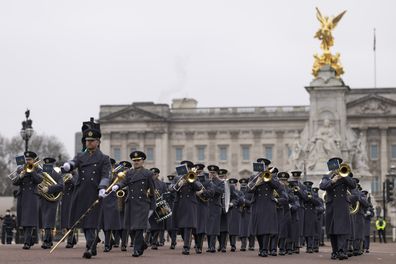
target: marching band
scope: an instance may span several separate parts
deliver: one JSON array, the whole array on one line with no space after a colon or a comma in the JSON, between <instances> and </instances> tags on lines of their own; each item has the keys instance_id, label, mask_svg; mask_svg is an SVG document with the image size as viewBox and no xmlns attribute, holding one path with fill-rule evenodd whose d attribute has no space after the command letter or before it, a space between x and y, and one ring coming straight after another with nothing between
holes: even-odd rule
<instances>
[{"instance_id":1,"label":"marching band","mask_svg":"<svg viewBox=\"0 0 396 264\"><path fill-rule=\"evenodd\" d=\"M206 253L227 252L228 241L231 253L237 251L237 239L241 240L239 251L254 250L255 239L259 244L258 256L262 257L300 254L304 246L307 254L319 252L319 246L323 245L324 227L332 248L331 259L344 259L361 254L369 249L369 224L374 211L368 193L360 187L359 181L353 174L349 166L339 158L332 158L328 162L329 173L323 176L319 186L313 186L313 182L301 180L302 171L281 171L265 158L259 158L253 165L255 174L248 178L237 179L228 177L232 172L213 164L207 165L184 160L176 168L176 173L167 176L167 182L162 181L159 168L144 168L146 154L140 151L130 153L130 161L116 161L99 151L101 132L93 127L82 131L86 149L59 168L55 167L56 160L50 157L40 160L36 153L30 151L24 152L24 162L9 177L19 189L17 193L17 225L23 227L24 237L23 249L28 249L34 244L33 230L38 227L44 230L42 249L53 250L67 237L66 247L71 248L76 244L75 229L82 229L86 240L86 247L82 257L87 258L97 255L98 234L101 229L104 233L104 252L109 252L121 242L121 251L126 251L129 237L133 246L132 257L140 257L150 245L152 250L158 250L163 243L164 230L170 236L170 249L175 249L179 233L183 241L182 254L189 255L194 240L193 248L196 254L204 253L204 241L207 241ZM53 233L58 205L60 208L61 228L68 232L57 244L53 246ZM324 191L324 196L319 195L319 190Z\"/></svg>"}]
</instances>

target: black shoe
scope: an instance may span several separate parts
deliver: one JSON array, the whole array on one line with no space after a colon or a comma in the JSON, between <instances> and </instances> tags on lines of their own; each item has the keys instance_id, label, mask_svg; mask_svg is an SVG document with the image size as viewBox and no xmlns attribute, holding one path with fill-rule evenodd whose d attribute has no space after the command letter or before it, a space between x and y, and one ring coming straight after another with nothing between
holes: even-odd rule
<instances>
[{"instance_id":1,"label":"black shoe","mask_svg":"<svg viewBox=\"0 0 396 264\"><path fill-rule=\"evenodd\" d=\"M221 252L226 253L226 248L222 248L221 251Z\"/></svg>"},{"instance_id":2,"label":"black shoe","mask_svg":"<svg viewBox=\"0 0 396 264\"><path fill-rule=\"evenodd\" d=\"M366 248L365 253L369 253L369 250L367 249Z\"/></svg>"},{"instance_id":3,"label":"black shoe","mask_svg":"<svg viewBox=\"0 0 396 264\"><path fill-rule=\"evenodd\" d=\"M140 255L139 251L135 250L134 251L132 255L134 257L139 257L141 254Z\"/></svg>"},{"instance_id":4,"label":"black shoe","mask_svg":"<svg viewBox=\"0 0 396 264\"><path fill-rule=\"evenodd\" d=\"M346 255L345 253L341 251L341 252L338 253L338 258L339 260L348 259L347 253Z\"/></svg>"},{"instance_id":5,"label":"black shoe","mask_svg":"<svg viewBox=\"0 0 396 264\"><path fill-rule=\"evenodd\" d=\"M332 260L336 260L338 256L337 257L337 253L333 252L331 254L331 258Z\"/></svg>"},{"instance_id":6,"label":"black shoe","mask_svg":"<svg viewBox=\"0 0 396 264\"><path fill-rule=\"evenodd\" d=\"M195 249L196 254L202 254L202 249L197 247Z\"/></svg>"},{"instance_id":7,"label":"black shoe","mask_svg":"<svg viewBox=\"0 0 396 264\"><path fill-rule=\"evenodd\" d=\"M158 250L158 249L157 245L153 244L151 247L152 250Z\"/></svg>"},{"instance_id":8,"label":"black shoe","mask_svg":"<svg viewBox=\"0 0 396 264\"><path fill-rule=\"evenodd\" d=\"M318 253L319 252L319 248L315 248L314 250L313 248L313 252Z\"/></svg>"},{"instance_id":9,"label":"black shoe","mask_svg":"<svg viewBox=\"0 0 396 264\"><path fill-rule=\"evenodd\" d=\"M110 249L107 245L106 247L105 245L104 252L110 252Z\"/></svg>"},{"instance_id":10,"label":"black shoe","mask_svg":"<svg viewBox=\"0 0 396 264\"><path fill-rule=\"evenodd\" d=\"M288 255L292 255L293 253L293 251L292 250L288 250L287 253Z\"/></svg>"},{"instance_id":11,"label":"black shoe","mask_svg":"<svg viewBox=\"0 0 396 264\"><path fill-rule=\"evenodd\" d=\"M189 254L189 249L187 248L183 248L183 250L182 254L185 255L189 255L190 253Z\"/></svg>"},{"instance_id":12,"label":"black shoe","mask_svg":"<svg viewBox=\"0 0 396 264\"><path fill-rule=\"evenodd\" d=\"M298 254L300 253L300 249L298 248L296 248L293 253Z\"/></svg>"},{"instance_id":13,"label":"black shoe","mask_svg":"<svg viewBox=\"0 0 396 264\"><path fill-rule=\"evenodd\" d=\"M259 254L259 256L264 257L268 257L268 252L264 250L262 250Z\"/></svg>"},{"instance_id":14,"label":"black shoe","mask_svg":"<svg viewBox=\"0 0 396 264\"><path fill-rule=\"evenodd\" d=\"M284 250L283 252L282 249L279 253L280 256L284 256L286 254Z\"/></svg>"},{"instance_id":15,"label":"black shoe","mask_svg":"<svg viewBox=\"0 0 396 264\"><path fill-rule=\"evenodd\" d=\"M220 252L221 250L221 248L217 248L217 252Z\"/></svg>"},{"instance_id":16,"label":"black shoe","mask_svg":"<svg viewBox=\"0 0 396 264\"><path fill-rule=\"evenodd\" d=\"M245 252L246 250L246 248L242 248L239 250Z\"/></svg>"},{"instance_id":17,"label":"black shoe","mask_svg":"<svg viewBox=\"0 0 396 264\"><path fill-rule=\"evenodd\" d=\"M65 248L73 248L74 245L69 243L68 243Z\"/></svg>"},{"instance_id":18,"label":"black shoe","mask_svg":"<svg viewBox=\"0 0 396 264\"><path fill-rule=\"evenodd\" d=\"M91 250L92 256L96 256L97 255L97 251L96 248L94 248Z\"/></svg>"},{"instance_id":19,"label":"black shoe","mask_svg":"<svg viewBox=\"0 0 396 264\"><path fill-rule=\"evenodd\" d=\"M354 251L353 254L353 256L358 256L359 254L359 252L358 251Z\"/></svg>"},{"instance_id":20,"label":"black shoe","mask_svg":"<svg viewBox=\"0 0 396 264\"><path fill-rule=\"evenodd\" d=\"M127 249L125 245L122 245L121 247L121 251L127 251Z\"/></svg>"},{"instance_id":21,"label":"black shoe","mask_svg":"<svg viewBox=\"0 0 396 264\"><path fill-rule=\"evenodd\" d=\"M83 258L90 259L92 256L92 254L90 250L86 250L83 254Z\"/></svg>"},{"instance_id":22,"label":"black shoe","mask_svg":"<svg viewBox=\"0 0 396 264\"><path fill-rule=\"evenodd\" d=\"M248 250L250 251L254 251L255 250L254 247L249 247Z\"/></svg>"},{"instance_id":23,"label":"black shoe","mask_svg":"<svg viewBox=\"0 0 396 264\"><path fill-rule=\"evenodd\" d=\"M48 249L47 244L48 243L43 243L41 246L42 249Z\"/></svg>"},{"instance_id":24,"label":"black shoe","mask_svg":"<svg viewBox=\"0 0 396 264\"><path fill-rule=\"evenodd\" d=\"M30 245L28 244L24 244L23 249L28 250L30 249Z\"/></svg>"},{"instance_id":25,"label":"black shoe","mask_svg":"<svg viewBox=\"0 0 396 264\"><path fill-rule=\"evenodd\" d=\"M271 256L277 256L277 254L276 250L272 250L271 252Z\"/></svg>"},{"instance_id":26,"label":"black shoe","mask_svg":"<svg viewBox=\"0 0 396 264\"><path fill-rule=\"evenodd\" d=\"M164 243L163 242L159 242L158 246L160 247L164 246Z\"/></svg>"},{"instance_id":27,"label":"black shoe","mask_svg":"<svg viewBox=\"0 0 396 264\"><path fill-rule=\"evenodd\" d=\"M236 247L234 246L231 247L231 252L235 252L236 251Z\"/></svg>"},{"instance_id":28,"label":"black shoe","mask_svg":"<svg viewBox=\"0 0 396 264\"><path fill-rule=\"evenodd\" d=\"M146 243L144 243L143 246L143 250L146 250L148 248L148 244Z\"/></svg>"},{"instance_id":29,"label":"black shoe","mask_svg":"<svg viewBox=\"0 0 396 264\"><path fill-rule=\"evenodd\" d=\"M170 249L173 250L174 250L176 245L175 244L171 244Z\"/></svg>"},{"instance_id":30,"label":"black shoe","mask_svg":"<svg viewBox=\"0 0 396 264\"><path fill-rule=\"evenodd\" d=\"M210 253L216 253L216 252L215 248L211 248L210 251Z\"/></svg>"},{"instance_id":31,"label":"black shoe","mask_svg":"<svg viewBox=\"0 0 396 264\"><path fill-rule=\"evenodd\" d=\"M119 246L119 244L113 244L113 247L118 248Z\"/></svg>"},{"instance_id":32,"label":"black shoe","mask_svg":"<svg viewBox=\"0 0 396 264\"><path fill-rule=\"evenodd\" d=\"M313 249L312 248L308 248L310 249L307 249L307 253L311 253L309 254L313 253Z\"/></svg>"}]
</instances>

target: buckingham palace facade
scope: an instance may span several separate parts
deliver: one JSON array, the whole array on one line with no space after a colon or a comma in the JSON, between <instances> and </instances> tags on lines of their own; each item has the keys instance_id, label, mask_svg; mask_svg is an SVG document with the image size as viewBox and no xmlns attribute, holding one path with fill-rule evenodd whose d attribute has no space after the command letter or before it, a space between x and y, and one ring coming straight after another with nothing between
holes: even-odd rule
<instances>
[{"instance_id":1,"label":"buckingham palace facade","mask_svg":"<svg viewBox=\"0 0 396 264\"><path fill-rule=\"evenodd\" d=\"M142 150L147 154L146 167L158 167L163 177L174 172L179 162L185 159L206 164L216 164L230 172L230 177L240 178L252 175L252 162L259 157L265 157L273 161L274 166L284 170L288 167L293 150L293 146L312 116L312 104L320 108L320 104L311 93L311 106L290 106L224 107L200 108L197 101L190 98L174 99L171 105L148 102L135 102L129 105L100 105L99 121L101 125L102 137L101 150L117 160L129 160L129 153L134 150ZM368 167L372 176L371 191L375 193L381 191L383 181L392 165L396 165L396 88L349 89L345 93L343 106L346 123L357 133L365 134L364 147L368 157ZM307 173L304 160L299 169Z\"/></svg>"}]
</instances>

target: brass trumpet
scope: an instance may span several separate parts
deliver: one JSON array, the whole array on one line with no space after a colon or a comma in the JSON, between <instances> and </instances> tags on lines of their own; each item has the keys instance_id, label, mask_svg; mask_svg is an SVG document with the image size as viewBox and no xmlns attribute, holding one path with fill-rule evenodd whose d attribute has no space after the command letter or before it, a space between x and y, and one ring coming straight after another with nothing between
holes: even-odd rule
<instances>
[{"instance_id":1,"label":"brass trumpet","mask_svg":"<svg viewBox=\"0 0 396 264\"><path fill-rule=\"evenodd\" d=\"M345 177L349 176L350 172L351 174L351 169L349 165L345 163L342 163L337 171L337 174L341 176L341 177Z\"/></svg>"}]
</instances>

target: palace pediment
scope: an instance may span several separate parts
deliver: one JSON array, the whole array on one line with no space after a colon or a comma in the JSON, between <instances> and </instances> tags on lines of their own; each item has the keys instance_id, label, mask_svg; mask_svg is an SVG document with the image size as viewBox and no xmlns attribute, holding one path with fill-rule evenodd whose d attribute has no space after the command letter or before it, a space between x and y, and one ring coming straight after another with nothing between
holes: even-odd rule
<instances>
[{"instance_id":1,"label":"palace pediment","mask_svg":"<svg viewBox=\"0 0 396 264\"><path fill-rule=\"evenodd\" d=\"M396 114L396 101L376 94L369 94L353 101L347 103L347 115L391 115Z\"/></svg>"},{"instance_id":2,"label":"palace pediment","mask_svg":"<svg viewBox=\"0 0 396 264\"><path fill-rule=\"evenodd\" d=\"M100 119L101 122L121 122L140 121L138 122L147 121L164 121L166 117L163 117L155 113L150 112L142 109L133 105L132 105L125 108L115 112L102 117Z\"/></svg>"}]
</instances>

